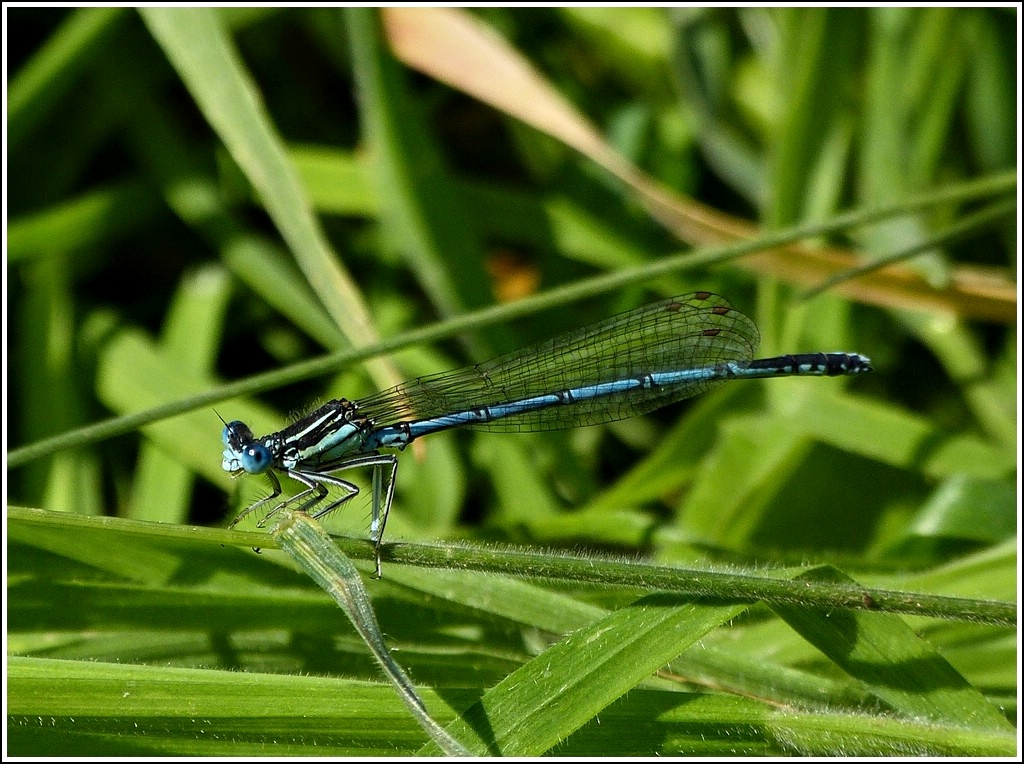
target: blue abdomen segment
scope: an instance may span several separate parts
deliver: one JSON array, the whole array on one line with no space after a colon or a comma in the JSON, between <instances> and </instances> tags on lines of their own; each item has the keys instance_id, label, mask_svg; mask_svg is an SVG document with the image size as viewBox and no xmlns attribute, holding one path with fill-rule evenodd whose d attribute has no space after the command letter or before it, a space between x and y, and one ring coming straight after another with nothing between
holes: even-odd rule
<instances>
[{"instance_id":1,"label":"blue abdomen segment","mask_svg":"<svg viewBox=\"0 0 1024 764\"><path fill-rule=\"evenodd\" d=\"M834 376L860 373L871 369L869 358L858 354L840 353L815 353L782 356L750 361L728 361L709 366L650 373L628 378L564 389L511 401L457 411L439 416L377 428L367 442L379 447L402 448L414 439L427 434L457 427L489 427L493 425L506 429L552 429L556 426L591 424L595 421L609 421L660 407L695 395L730 379L796 376Z\"/></svg>"}]
</instances>

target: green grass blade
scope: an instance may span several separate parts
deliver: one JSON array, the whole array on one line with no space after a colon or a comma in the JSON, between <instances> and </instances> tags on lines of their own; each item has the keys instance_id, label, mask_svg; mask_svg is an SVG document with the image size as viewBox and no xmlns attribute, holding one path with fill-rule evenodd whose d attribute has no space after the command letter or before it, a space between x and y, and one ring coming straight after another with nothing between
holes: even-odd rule
<instances>
[{"instance_id":1,"label":"green grass blade","mask_svg":"<svg viewBox=\"0 0 1024 764\"><path fill-rule=\"evenodd\" d=\"M143 18L181 76L200 108L258 192L262 201L304 272L308 281L346 336L357 346L373 342L376 337L371 318L358 289L332 252L317 221L285 149L257 98L255 88L219 21L216 11L207 9L150 9L142 9ZM393 384L400 380L389 372L384 378ZM389 367L375 364L380 373Z\"/></svg>"},{"instance_id":2,"label":"green grass blade","mask_svg":"<svg viewBox=\"0 0 1024 764\"><path fill-rule=\"evenodd\" d=\"M462 740L473 740L471 747L477 755L534 756L544 753L658 669L694 641L743 610L743 606L686 606L674 597L650 595L563 639L492 689L448 729ZM428 755L434 749L429 746L420 752Z\"/></svg>"},{"instance_id":3,"label":"green grass blade","mask_svg":"<svg viewBox=\"0 0 1024 764\"><path fill-rule=\"evenodd\" d=\"M441 316L451 316L490 302L482 260L482 246L476 234L475 222L466 215L465 207L425 126L424 114L420 113L403 80L404 72L383 45L377 9L363 8L345 12L366 137L372 150L371 175L377 186L384 224L392 228L402 250Z\"/></svg>"},{"instance_id":4,"label":"green grass blade","mask_svg":"<svg viewBox=\"0 0 1024 764\"><path fill-rule=\"evenodd\" d=\"M303 513L288 513L271 532L281 546L319 586L329 593L345 613L379 664L398 695L416 720L437 746L448 756L468 755L468 751L459 741L448 734L430 715L408 676L394 659L380 629L368 593L363 585L358 571L348 558L334 546L329 537L316 522Z\"/></svg>"},{"instance_id":5,"label":"green grass blade","mask_svg":"<svg viewBox=\"0 0 1024 764\"><path fill-rule=\"evenodd\" d=\"M772 609L833 661L856 678L892 708L911 720L926 720L946 725L954 725L995 733L1010 733L1012 728L1004 717L974 688L925 640L917 636L903 620L895 616L866 612L840 614L835 612L813 611L798 606L776 605ZM800 580L831 580L848 582L852 580L834 570L820 568L800 574Z\"/></svg>"},{"instance_id":6,"label":"green grass blade","mask_svg":"<svg viewBox=\"0 0 1024 764\"><path fill-rule=\"evenodd\" d=\"M91 58L100 55L122 19L126 16L123 8L90 8L76 10L62 26L35 55L10 81L7 100L7 138L9 147L14 150L60 101L75 84Z\"/></svg>"}]
</instances>

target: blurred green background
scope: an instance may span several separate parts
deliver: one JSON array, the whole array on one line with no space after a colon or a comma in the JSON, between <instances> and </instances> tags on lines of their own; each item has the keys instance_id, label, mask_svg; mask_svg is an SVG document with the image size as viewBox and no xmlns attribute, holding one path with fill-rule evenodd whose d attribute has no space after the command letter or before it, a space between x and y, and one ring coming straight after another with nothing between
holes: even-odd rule
<instances>
[{"instance_id":1,"label":"blurred green background","mask_svg":"<svg viewBox=\"0 0 1024 764\"><path fill-rule=\"evenodd\" d=\"M330 397L359 398L400 380L471 363L662 297L706 288L724 295L762 329L761 354L842 350L869 355L876 372L859 378L738 383L643 418L555 434L438 434L402 456L389 539L504 542L592 554L625 553L676 564L751 566L828 562L863 581L969 597L1014 600L1017 520L1017 22L1015 9L480 9L448 15L320 9L60 9L7 7L7 442L8 452L104 419L179 401L183 414L17 463L4 478L9 504L77 515L220 527L268 488L258 477L235 482L220 469L220 416L268 433ZM135 543L177 563L141 574L134 554L104 560L114 542L103 526L51 520L42 534L28 515L9 515L9 654L60 660L375 677L357 649L335 646L313 664L276 615L249 647L224 642L238 611L214 608L219 637L209 647L203 623L182 623L182 610L103 607L86 614L83 582L157 589L194 579L209 587L219 567L238 565L233 594L271 574L250 552L218 560L219 536L199 551L142 528ZM534 633L559 630L385 589L378 595L385 632L404 644L420 678L435 686L488 687L537 652ZM1012 717L1016 711L1015 653L1009 633L964 625L932 637L971 686ZM283 385L254 376L496 305L507 304L508 317L340 369L328 363ZM832 218L839 210L879 208L960 183L962 196L746 258L716 258L717 247ZM124 732L100 720L91 752L234 755L268 748L190 748L191 733L170 734L165 747L124 747ZM8 716L22 755L84 745L68 730L44 736ZM803 292L859 262L914 254L894 269L847 281L806 300ZM666 733L661 747L621 743L621 753L719 753L705 730L683 744ZM777 734L752 735L745 752L822 752L816 741ZM333 532L362 537L369 508L365 494L327 522ZM405 742L358 741L333 753L413 752L421 744L414 729ZM190 405L223 382L253 377L248 393ZM601 750L594 722L560 751ZM516 310L521 299L564 287L543 310ZM62 707L58 696L18 707L25 716ZM690 668L697 689L730 684ZM760 632L746 632L745 650L774 644ZM465 633L438 641L440 622L458 623ZM779 671L812 665L777 653ZM25 674L47 686L46 669L31 663ZM626 274L615 286L593 286L604 274ZM974 573L927 579L960 564ZM781 702L763 688L735 693ZM620 594L584 596L608 606Z\"/></svg>"}]
</instances>

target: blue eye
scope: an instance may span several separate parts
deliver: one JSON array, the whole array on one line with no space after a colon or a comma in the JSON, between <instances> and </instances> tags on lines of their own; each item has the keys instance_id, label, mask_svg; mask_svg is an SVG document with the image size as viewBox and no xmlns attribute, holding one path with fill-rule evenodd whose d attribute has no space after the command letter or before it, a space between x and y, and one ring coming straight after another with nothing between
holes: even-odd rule
<instances>
[{"instance_id":1,"label":"blue eye","mask_svg":"<svg viewBox=\"0 0 1024 764\"><path fill-rule=\"evenodd\" d=\"M240 421L233 421L225 424L222 434L222 440L225 447L222 466L225 471L236 473L241 470L251 474L258 474L264 472L271 467L274 460L271 447L265 441L261 442L255 439L251 430L246 424Z\"/></svg>"},{"instance_id":2,"label":"blue eye","mask_svg":"<svg viewBox=\"0 0 1024 764\"><path fill-rule=\"evenodd\" d=\"M240 450L241 445L253 439L252 430L244 423L236 420L226 424L222 432L222 441L223 445L236 450Z\"/></svg>"},{"instance_id":3,"label":"blue eye","mask_svg":"<svg viewBox=\"0 0 1024 764\"><path fill-rule=\"evenodd\" d=\"M240 452L239 458L243 469L250 474L257 474L266 470L270 467L272 460L270 452L262 443L251 443Z\"/></svg>"}]
</instances>

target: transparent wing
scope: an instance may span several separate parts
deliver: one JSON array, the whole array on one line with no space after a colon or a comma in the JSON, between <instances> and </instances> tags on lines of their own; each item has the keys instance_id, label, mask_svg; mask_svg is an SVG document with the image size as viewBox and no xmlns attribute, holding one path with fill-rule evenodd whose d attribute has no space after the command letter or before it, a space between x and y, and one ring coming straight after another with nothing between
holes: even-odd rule
<instances>
[{"instance_id":1,"label":"transparent wing","mask_svg":"<svg viewBox=\"0 0 1024 764\"><path fill-rule=\"evenodd\" d=\"M752 321L734 308L723 297L707 292L697 292L652 303L473 366L416 379L356 402L359 411L380 426L402 421L422 420L554 392L660 372L700 367L727 361L750 361L759 342L759 333ZM467 425L479 429L498 431L550 430L611 421L634 416L701 393L722 381L686 382L649 389L640 389L527 412L490 422Z\"/></svg>"}]
</instances>

